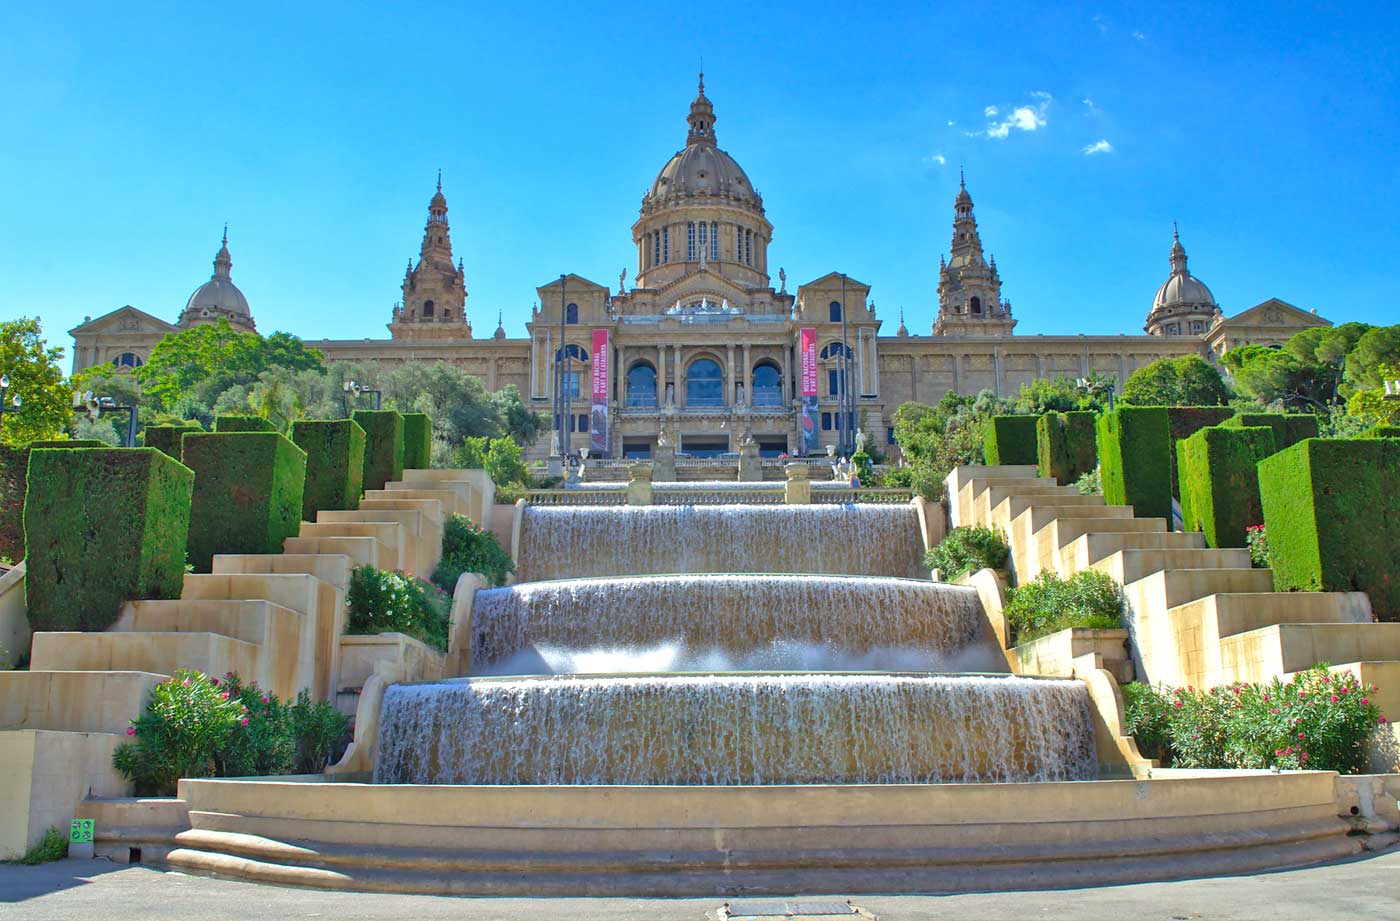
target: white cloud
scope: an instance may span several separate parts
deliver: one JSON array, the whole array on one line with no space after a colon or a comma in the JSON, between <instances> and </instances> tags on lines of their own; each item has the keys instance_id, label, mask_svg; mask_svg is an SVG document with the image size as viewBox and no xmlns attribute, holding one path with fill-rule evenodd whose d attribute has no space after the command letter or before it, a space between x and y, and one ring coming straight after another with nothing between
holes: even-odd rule
<instances>
[{"instance_id":1,"label":"white cloud","mask_svg":"<svg viewBox=\"0 0 1400 921\"><path fill-rule=\"evenodd\" d=\"M1005 119L991 121L982 131L965 131L964 135L1000 139L1008 138L1012 130L1032 132L1046 125L1048 109L1052 99L1051 94L1040 91L1030 92L1033 103L1013 107ZM1002 111L1001 107L990 105L985 108L984 113L989 119L995 119Z\"/></svg>"},{"instance_id":2,"label":"white cloud","mask_svg":"<svg viewBox=\"0 0 1400 921\"><path fill-rule=\"evenodd\" d=\"M1082 103L1092 111L1097 109L1095 102L1090 98L1087 97L1082 100Z\"/></svg>"},{"instance_id":3,"label":"white cloud","mask_svg":"<svg viewBox=\"0 0 1400 921\"><path fill-rule=\"evenodd\" d=\"M932 161L941 167L946 165L946 157L940 153L932 156Z\"/></svg>"},{"instance_id":4,"label":"white cloud","mask_svg":"<svg viewBox=\"0 0 1400 921\"><path fill-rule=\"evenodd\" d=\"M948 127L952 127L956 125L956 121L954 120L949 120L948 119L947 124Z\"/></svg>"},{"instance_id":5,"label":"white cloud","mask_svg":"<svg viewBox=\"0 0 1400 921\"><path fill-rule=\"evenodd\" d=\"M1085 156L1108 153L1113 153L1114 149L1111 143L1105 139L1101 139L1082 148L1082 152Z\"/></svg>"},{"instance_id":6,"label":"white cloud","mask_svg":"<svg viewBox=\"0 0 1400 921\"><path fill-rule=\"evenodd\" d=\"M1139 31L1135 31L1131 34L1133 38L1140 41L1145 40L1145 36L1143 32Z\"/></svg>"}]
</instances>

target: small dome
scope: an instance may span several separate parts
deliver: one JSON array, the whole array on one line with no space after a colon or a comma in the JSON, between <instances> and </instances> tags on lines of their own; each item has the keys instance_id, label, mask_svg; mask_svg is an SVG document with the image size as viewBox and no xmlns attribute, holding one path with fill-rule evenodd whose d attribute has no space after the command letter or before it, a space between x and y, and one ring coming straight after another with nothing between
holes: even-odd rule
<instances>
[{"instance_id":1,"label":"small dome","mask_svg":"<svg viewBox=\"0 0 1400 921\"><path fill-rule=\"evenodd\" d=\"M203 317L233 316L247 319L251 324L251 313L247 299L231 278L232 259L227 244L227 230L225 232L221 247L214 261L214 273L210 280L196 289L187 302L183 317L193 321Z\"/></svg>"},{"instance_id":2,"label":"small dome","mask_svg":"<svg viewBox=\"0 0 1400 921\"><path fill-rule=\"evenodd\" d=\"M662 199L681 194L700 195L734 198L758 206L760 201L743 169L728 153L715 147L706 145L691 145L674 155L663 167L649 189L647 200Z\"/></svg>"},{"instance_id":3,"label":"small dome","mask_svg":"<svg viewBox=\"0 0 1400 921\"><path fill-rule=\"evenodd\" d=\"M1179 306L1199 306L1214 307L1216 302L1208 287L1198 279L1188 273L1173 274L1158 290L1154 299L1154 309L1160 309Z\"/></svg>"}]
</instances>

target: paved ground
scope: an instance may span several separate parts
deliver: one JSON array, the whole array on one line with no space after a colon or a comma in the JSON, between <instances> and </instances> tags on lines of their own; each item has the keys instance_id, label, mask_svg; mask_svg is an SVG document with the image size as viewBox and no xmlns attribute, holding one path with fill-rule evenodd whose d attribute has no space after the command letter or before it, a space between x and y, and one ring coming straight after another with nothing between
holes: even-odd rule
<instances>
[{"instance_id":1,"label":"paved ground","mask_svg":"<svg viewBox=\"0 0 1400 921\"><path fill-rule=\"evenodd\" d=\"M703 921L723 900L553 899L469 899L328 892L277 888L199 878L141 867L120 867L99 861L66 861L35 868L0 864L0 919L107 921L290 921L313 918L378 921L556 921ZM1310 869L1246 876L1089 889L937 896L862 896L851 900L883 921L928 921L950 919L1063 919L1077 921L1257 921L1400 919L1400 847L1381 853Z\"/></svg>"}]
</instances>

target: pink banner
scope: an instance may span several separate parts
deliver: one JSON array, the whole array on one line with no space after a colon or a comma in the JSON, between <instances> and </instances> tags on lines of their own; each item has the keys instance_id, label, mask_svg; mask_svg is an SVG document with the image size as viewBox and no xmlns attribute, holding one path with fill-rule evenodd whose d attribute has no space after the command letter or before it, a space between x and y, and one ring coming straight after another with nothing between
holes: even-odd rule
<instances>
[{"instance_id":1,"label":"pink banner","mask_svg":"<svg viewBox=\"0 0 1400 921\"><path fill-rule=\"evenodd\" d=\"M590 435L590 449L595 455L606 456L608 449L608 410L610 347L609 333L607 329L593 329L592 334L592 397Z\"/></svg>"},{"instance_id":2,"label":"pink banner","mask_svg":"<svg viewBox=\"0 0 1400 921\"><path fill-rule=\"evenodd\" d=\"M801 328L800 333L800 340L801 396L817 396L817 367L816 334L815 328Z\"/></svg>"}]
</instances>

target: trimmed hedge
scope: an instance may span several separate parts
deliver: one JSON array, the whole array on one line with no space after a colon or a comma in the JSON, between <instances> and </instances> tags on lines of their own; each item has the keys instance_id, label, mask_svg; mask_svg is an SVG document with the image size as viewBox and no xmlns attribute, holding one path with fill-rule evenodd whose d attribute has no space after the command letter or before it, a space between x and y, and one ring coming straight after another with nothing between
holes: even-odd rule
<instances>
[{"instance_id":1,"label":"trimmed hedge","mask_svg":"<svg viewBox=\"0 0 1400 921\"><path fill-rule=\"evenodd\" d=\"M29 489L24 514L27 544L26 598L30 625L35 630L105 630L117 619L123 601L181 596L194 478L193 472L164 453L151 449L42 449L31 452L28 470Z\"/></svg>"},{"instance_id":2,"label":"trimmed hedge","mask_svg":"<svg viewBox=\"0 0 1400 921\"><path fill-rule=\"evenodd\" d=\"M144 443L146 447L154 448L160 450L172 458L177 460L181 459L182 437L188 433L201 433L205 431L200 425L192 423L185 425L171 425L147 426L144 431Z\"/></svg>"},{"instance_id":3,"label":"trimmed hedge","mask_svg":"<svg viewBox=\"0 0 1400 921\"><path fill-rule=\"evenodd\" d=\"M1400 621L1400 515L1396 511L1396 496L1400 494L1400 439L1308 439L1262 460L1258 468L1263 513L1275 586L1279 591L1364 591L1369 595L1374 614L1382 621Z\"/></svg>"},{"instance_id":4,"label":"trimmed hedge","mask_svg":"<svg viewBox=\"0 0 1400 921\"><path fill-rule=\"evenodd\" d=\"M301 517L306 521L315 521L318 510L352 510L358 507L362 491L366 436L364 430L352 419L325 421L298 420L292 426L292 439L307 455Z\"/></svg>"},{"instance_id":5,"label":"trimmed hedge","mask_svg":"<svg viewBox=\"0 0 1400 921\"><path fill-rule=\"evenodd\" d=\"M35 441L21 448L0 444L0 556L15 562L22 560L25 554L24 525L23 517L27 483L27 468L31 451L36 448L109 448L106 443L91 439Z\"/></svg>"},{"instance_id":6,"label":"trimmed hedge","mask_svg":"<svg viewBox=\"0 0 1400 921\"><path fill-rule=\"evenodd\" d=\"M1036 415L1003 415L992 417L984 427L984 448L985 460L988 465L1035 465L1037 461L1037 446Z\"/></svg>"},{"instance_id":7,"label":"trimmed hedge","mask_svg":"<svg viewBox=\"0 0 1400 921\"><path fill-rule=\"evenodd\" d=\"M1054 477L1060 485L1073 485L1082 475L1093 472L1097 464L1097 457L1094 412L1049 412L1039 417L1036 424L1037 438L1037 458L1039 477Z\"/></svg>"},{"instance_id":8,"label":"trimmed hedge","mask_svg":"<svg viewBox=\"0 0 1400 921\"><path fill-rule=\"evenodd\" d=\"M1218 426L1203 429L1177 443L1178 468L1184 531L1202 531L1209 547L1246 547L1246 529L1262 522L1257 467L1259 461L1275 453L1274 431L1268 427L1237 427Z\"/></svg>"},{"instance_id":9,"label":"trimmed hedge","mask_svg":"<svg viewBox=\"0 0 1400 921\"><path fill-rule=\"evenodd\" d=\"M1174 497L1180 498L1177 462L1179 442L1205 428L1223 424L1235 414L1232 408L1221 406L1172 406L1167 408L1170 429L1171 449L1169 453L1169 459L1171 466L1172 488Z\"/></svg>"},{"instance_id":10,"label":"trimmed hedge","mask_svg":"<svg viewBox=\"0 0 1400 921\"><path fill-rule=\"evenodd\" d=\"M382 489L387 481L401 479L404 463L404 423L402 414L392 410L356 410L352 417L366 432L366 446L364 462L363 484L365 490Z\"/></svg>"},{"instance_id":11,"label":"trimmed hedge","mask_svg":"<svg viewBox=\"0 0 1400 921\"><path fill-rule=\"evenodd\" d=\"M1160 517L1171 523L1172 511L1170 424L1166 407L1121 406L1114 411L1100 416L1097 422L1097 442L1102 491L1108 505L1132 505L1136 517Z\"/></svg>"},{"instance_id":12,"label":"trimmed hedge","mask_svg":"<svg viewBox=\"0 0 1400 921\"><path fill-rule=\"evenodd\" d=\"M228 414L216 416L214 426L214 432L219 433L250 432L277 432L276 426L268 420L259 416L243 414Z\"/></svg>"},{"instance_id":13,"label":"trimmed hedge","mask_svg":"<svg viewBox=\"0 0 1400 921\"><path fill-rule=\"evenodd\" d=\"M1379 425L1365 432L1359 437L1366 438L1400 438L1400 426Z\"/></svg>"},{"instance_id":14,"label":"trimmed hedge","mask_svg":"<svg viewBox=\"0 0 1400 921\"><path fill-rule=\"evenodd\" d=\"M1274 430L1276 450L1282 450L1308 438L1317 438L1319 433L1317 416L1307 414L1260 413L1242 413L1221 424L1232 427L1249 427L1268 426Z\"/></svg>"},{"instance_id":15,"label":"trimmed hedge","mask_svg":"<svg viewBox=\"0 0 1400 921\"><path fill-rule=\"evenodd\" d=\"M215 553L281 554L284 539L299 533L307 462L306 453L279 433L219 433L186 435L183 445L183 462L195 472L189 540L189 560L197 572L209 572Z\"/></svg>"},{"instance_id":16,"label":"trimmed hedge","mask_svg":"<svg viewBox=\"0 0 1400 921\"><path fill-rule=\"evenodd\" d=\"M402 465L404 469L428 469L431 465L432 441L432 430L431 419L427 414L419 413L402 413L404 436L404 452Z\"/></svg>"}]
</instances>

